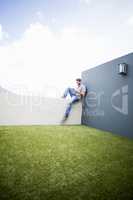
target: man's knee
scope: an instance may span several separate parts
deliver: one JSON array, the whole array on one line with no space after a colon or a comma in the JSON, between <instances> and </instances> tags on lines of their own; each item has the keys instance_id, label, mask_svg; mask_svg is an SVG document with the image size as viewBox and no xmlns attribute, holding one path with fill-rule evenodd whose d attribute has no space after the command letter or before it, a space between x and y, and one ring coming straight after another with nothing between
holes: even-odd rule
<instances>
[{"instance_id":1,"label":"man's knee","mask_svg":"<svg viewBox=\"0 0 133 200\"><path fill-rule=\"evenodd\" d=\"M65 92L69 92L70 91L70 87L67 87L65 90Z\"/></svg>"},{"instance_id":2,"label":"man's knee","mask_svg":"<svg viewBox=\"0 0 133 200\"><path fill-rule=\"evenodd\" d=\"M67 90L70 91L73 89L69 87L68 86Z\"/></svg>"},{"instance_id":3,"label":"man's knee","mask_svg":"<svg viewBox=\"0 0 133 200\"><path fill-rule=\"evenodd\" d=\"M69 107L71 107L72 103L73 102L70 102L66 105Z\"/></svg>"}]
</instances>

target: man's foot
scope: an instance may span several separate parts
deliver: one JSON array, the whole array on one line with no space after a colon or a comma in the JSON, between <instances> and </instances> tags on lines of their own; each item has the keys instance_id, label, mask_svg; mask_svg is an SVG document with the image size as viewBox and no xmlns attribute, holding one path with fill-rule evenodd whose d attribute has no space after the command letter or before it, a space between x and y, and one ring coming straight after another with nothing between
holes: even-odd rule
<instances>
[{"instance_id":1,"label":"man's foot","mask_svg":"<svg viewBox=\"0 0 133 200\"><path fill-rule=\"evenodd\" d=\"M65 99L66 97L63 95L60 97Z\"/></svg>"},{"instance_id":2,"label":"man's foot","mask_svg":"<svg viewBox=\"0 0 133 200\"><path fill-rule=\"evenodd\" d=\"M65 122L67 120L68 116L69 115L64 115L63 119L61 120L61 124Z\"/></svg>"}]
</instances>

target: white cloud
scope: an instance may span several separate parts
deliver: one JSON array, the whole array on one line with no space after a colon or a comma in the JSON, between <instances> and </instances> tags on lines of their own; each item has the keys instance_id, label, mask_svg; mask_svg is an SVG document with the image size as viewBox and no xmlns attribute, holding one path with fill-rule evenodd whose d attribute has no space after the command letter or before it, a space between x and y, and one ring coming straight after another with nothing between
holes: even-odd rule
<instances>
[{"instance_id":1,"label":"white cloud","mask_svg":"<svg viewBox=\"0 0 133 200\"><path fill-rule=\"evenodd\" d=\"M44 16L43 12L39 11L37 11L36 14L37 19L40 21L44 19Z\"/></svg>"},{"instance_id":2,"label":"white cloud","mask_svg":"<svg viewBox=\"0 0 133 200\"><path fill-rule=\"evenodd\" d=\"M3 31L2 25L0 23L0 41L5 40L3 39L8 39L9 36L7 32Z\"/></svg>"},{"instance_id":3,"label":"white cloud","mask_svg":"<svg viewBox=\"0 0 133 200\"><path fill-rule=\"evenodd\" d=\"M1 40L3 36L2 35L2 26L0 24L0 40Z\"/></svg>"},{"instance_id":4,"label":"white cloud","mask_svg":"<svg viewBox=\"0 0 133 200\"><path fill-rule=\"evenodd\" d=\"M52 24L56 24L57 20L54 16L51 20Z\"/></svg>"},{"instance_id":5,"label":"white cloud","mask_svg":"<svg viewBox=\"0 0 133 200\"><path fill-rule=\"evenodd\" d=\"M127 24L133 26L133 16L130 16L127 21Z\"/></svg>"},{"instance_id":6,"label":"white cloud","mask_svg":"<svg viewBox=\"0 0 133 200\"><path fill-rule=\"evenodd\" d=\"M80 3L88 5L90 5L90 4L92 0L80 0Z\"/></svg>"},{"instance_id":7,"label":"white cloud","mask_svg":"<svg viewBox=\"0 0 133 200\"><path fill-rule=\"evenodd\" d=\"M43 25L39 23L36 23L31 25L24 33L21 39L9 44L5 46L0 46L0 85L7 88L7 89L18 90L22 89L22 85L23 86L35 92L43 92L44 95L57 96L61 95L61 91L67 86L71 86L73 84L73 80L77 77L80 77L82 71L84 70L113 58L115 56L120 55L121 51L115 46L113 47L111 46L113 42L108 40L105 36L101 37L89 34L89 32L81 30L67 28L63 30L58 34L51 31L48 27ZM123 48L124 54L125 52L125 48Z\"/></svg>"},{"instance_id":8,"label":"white cloud","mask_svg":"<svg viewBox=\"0 0 133 200\"><path fill-rule=\"evenodd\" d=\"M2 25L0 23L0 40L4 39L3 38L3 34Z\"/></svg>"}]
</instances>

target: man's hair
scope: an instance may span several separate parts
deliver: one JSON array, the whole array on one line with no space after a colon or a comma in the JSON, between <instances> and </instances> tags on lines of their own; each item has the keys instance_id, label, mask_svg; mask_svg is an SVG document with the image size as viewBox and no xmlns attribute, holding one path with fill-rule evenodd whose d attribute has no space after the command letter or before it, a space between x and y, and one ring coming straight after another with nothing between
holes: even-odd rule
<instances>
[{"instance_id":1,"label":"man's hair","mask_svg":"<svg viewBox=\"0 0 133 200\"><path fill-rule=\"evenodd\" d=\"M80 78L76 78L76 82L77 81L81 82L83 80Z\"/></svg>"}]
</instances>

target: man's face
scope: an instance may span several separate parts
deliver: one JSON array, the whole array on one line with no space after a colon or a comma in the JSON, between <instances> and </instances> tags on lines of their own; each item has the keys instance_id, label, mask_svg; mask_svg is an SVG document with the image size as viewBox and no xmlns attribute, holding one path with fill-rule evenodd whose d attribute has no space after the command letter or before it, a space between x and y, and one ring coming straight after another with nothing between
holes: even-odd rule
<instances>
[{"instance_id":1,"label":"man's face","mask_svg":"<svg viewBox=\"0 0 133 200\"><path fill-rule=\"evenodd\" d=\"M76 84L79 86L81 83L81 81L76 80Z\"/></svg>"}]
</instances>

